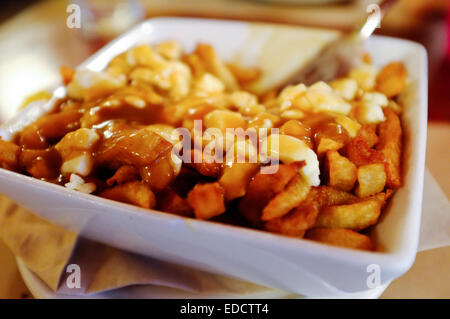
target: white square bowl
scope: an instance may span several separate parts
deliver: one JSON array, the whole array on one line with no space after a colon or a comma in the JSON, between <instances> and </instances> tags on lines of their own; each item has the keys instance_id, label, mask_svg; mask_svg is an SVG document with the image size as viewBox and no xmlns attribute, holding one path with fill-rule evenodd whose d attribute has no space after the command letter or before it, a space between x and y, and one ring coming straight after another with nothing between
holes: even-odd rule
<instances>
[{"instance_id":1,"label":"white square bowl","mask_svg":"<svg viewBox=\"0 0 450 319\"><path fill-rule=\"evenodd\" d=\"M382 218L371 234L377 246L377 252L360 251L330 246L311 241L286 237L276 234L206 221L184 218L157 211L151 211L71 190L0 168L0 192L25 207L46 219L95 240L137 253L204 270L232 276L264 285L304 295L317 297L344 296L373 288L368 282L375 266L380 274L379 285L385 285L408 270L415 258L419 234L425 153L427 110L427 82L426 53L423 47L413 42L378 36L368 39L367 48L377 66L393 61L403 61L407 67L411 82L404 96L404 111L402 115L404 130L404 186L396 192ZM243 46L254 49L247 53L247 61L258 61L258 48L270 45L268 33L277 35L277 41L286 41L283 51L289 46L296 32L305 32L304 28L242 22L219 21L203 19L159 18L146 21L109 44L81 65L94 70L102 70L112 57L140 43L155 43L169 39L179 41L186 50L192 50L197 42L211 43L224 59L232 60ZM7 140L23 127L50 109L54 101L66 93L59 87L47 105L31 105L0 128L0 135Z\"/></svg>"}]
</instances>

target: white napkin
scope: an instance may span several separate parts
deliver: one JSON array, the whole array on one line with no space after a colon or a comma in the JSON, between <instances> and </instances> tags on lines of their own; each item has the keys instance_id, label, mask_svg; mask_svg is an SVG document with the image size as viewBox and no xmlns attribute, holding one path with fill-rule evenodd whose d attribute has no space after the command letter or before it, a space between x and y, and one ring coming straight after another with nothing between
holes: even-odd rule
<instances>
[{"instance_id":1,"label":"white napkin","mask_svg":"<svg viewBox=\"0 0 450 319\"><path fill-rule=\"evenodd\" d=\"M448 199L427 169L426 168L424 176L424 185L422 207L422 218L418 251L422 251L446 246L450 245L450 204Z\"/></svg>"}]
</instances>

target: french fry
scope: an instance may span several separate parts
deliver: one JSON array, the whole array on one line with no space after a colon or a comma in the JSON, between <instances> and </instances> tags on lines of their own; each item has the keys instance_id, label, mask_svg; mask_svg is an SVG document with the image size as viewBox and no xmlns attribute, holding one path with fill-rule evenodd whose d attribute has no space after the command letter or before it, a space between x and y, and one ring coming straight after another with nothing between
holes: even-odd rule
<instances>
[{"instance_id":1,"label":"french fry","mask_svg":"<svg viewBox=\"0 0 450 319\"><path fill-rule=\"evenodd\" d=\"M240 128L245 127L245 121L241 113L227 110L214 110L204 116L204 124L206 128L217 128L221 130L224 135L226 133L226 129L233 128Z\"/></svg>"},{"instance_id":2,"label":"french fry","mask_svg":"<svg viewBox=\"0 0 450 319\"><path fill-rule=\"evenodd\" d=\"M280 88L274 88L262 93L259 97L261 103L267 105L269 105L276 100L277 96L279 92Z\"/></svg>"},{"instance_id":3,"label":"french fry","mask_svg":"<svg viewBox=\"0 0 450 319\"><path fill-rule=\"evenodd\" d=\"M343 115L337 115L335 118L335 122L343 127L347 132L351 138L352 138L356 137L358 133L361 128L361 124L359 123L355 120Z\"/></svg>"},{"instance_id":4,"label":"french fry","mask_svg":"<svg viewBox=\"0 0 450 319\"><path fill-rule=\"evenodd\" d=\"M179 173L175 179L171 182L170 187L173 190L179 195L184 198L187 197L188 192L194 188L197 183L204 183L209 181L209 178L204 176L199 173L194 169L186 167L183 165Z\"/></svg>"},{"instance_id":5,"label":"french fry","mask_svg":"<svg viewBox=\"0 0 450 319\"><path fill-rule=\"evenodd\" d=\"M43 116L33 123L24 128L24 130L20 133L19 144L27 148L34 149L43 149L48 147L47 139L55 139L63 137L66 134L79 128L82 114L76 110L68 110Z\"/></svg>"},{"instance_id":6,"label":"french fry","mask_svg":"<svg viewBox=\"0 0 450 319\"><path fill-rule=\"evenodd\" d=\"M350 161L353 162L356 166L360 166L369 164L380 163L384 163L385 159L383 153L377 150L370 148L366 141L358 138L353 138L348 144L346 150L347 156Z\"/></svg>"},{"instance_id":7,"label":"french fry","mask_svg":"<svg viewBox=\"0 0 450 319\"><path fill-rule=\"evenodd\" d=\"M348 229L330 228L315 228L308 231L305 237L306 238L317 241L333 245L338 246L357 249L368 250L373 250L373 245L370 237Z\"/></svg>"},{"instance_id":8,"label":"french fry","mask_svg":"<svg viewBox=\"0 0 450 319\"><path fill-rule=\"evenodd\" d=\"M286 215L289 211L299 205L306 197L310 189L310 185L306 183L306 181L299 175L295 175L292 179L287 185L284 191L278 194L272 199L270 201L267 206L263 209L261 219L264 221L268 221L272 219Z\"/></svg>"},{"instance_id":9,"label":"french fry","mask_svg":"<svg viewBox=\"0 0 450 319\"><path fill-rule=\"evenodd\" d=\"M35 122L40 135L45 138L50 139L56 139L61 137L70 132L75 130L79 128L80 123L79 122L82 114L77 110L69 110L47 115L41 118Z\"/></svg>"},{"instance_id":10,"label":"french fry","mask_svg":"<svg viewBox=\"0 0 450 319\"><path fill-rule=\"evenodd\" d=\"M156 203L156 199L154 193L150 189L150 188L139 181L134 181L115 186L102 191L99 195L101 197L126 203L132 204L138 206L149 209L154 207Z\"/></svg>"},{"instance_id":11,"label":"french fry","mask_svg":"<svg viewBox=\"0 0 450 319\"><path fill-rule=\"evenodd\" d=\"M251 163L233 163L232 166L225 166L223 174L218 181L225 191L225 198L227 202L232 200L243 196L246 194L248 185L251 179L257 172L259 168L259 164Z\"/></svg>"},{"instance_id":12,"label":"french fry","mask_svg":"<svg viewBox=\"0 0 450 319\"><path fill-rule=\"evenodd\" d=\"M247 190L247 194L239 201L239 210L244 216L253 226L258 227L262 225L261 218L262 210L267 204L277 193L281 192L293 177L298 174L298 172L301 166L299 163L293 163L289 164L282 164L278 166L278 168L274 174L263 174L259 171L250 182Z\"/></svg>"},{"instance_id":13,"label":"french fry","mask_svg":"<svg viewBox=\"0 0 450 319\"><path fill-rule=\"evenodd\" d=\"M17 170L19 167L19 165L20 147L15 144L11 142L5 141L0 139L0 167L11 170Z\"/></svg>"},{"instance_id":14,"label":"french fry","mask_svg":"<svg viewBox=\"0 0 450 319\"><path fill-rule=\"evenodd\" d=\"M93 151L100 138L94 129L81 128L79 129L68 133L55 145L55 149L60 153L63 160L69 159L73 157L74 155L78 155L85 151Z\"/></svg>"},{"instance_id":15,"label":"french fry","mask_svg":"<svg viewBox=\"0 0 450 319\"><path fill-rule=\"evenodd\" d=\"M360 230L376 224L380 215L382 206L384 205L385 199L385 193L381 193L352 204L325 207L321 209L316 222L315 227L334 228L344 228L356 230Z\"/></svg>"},{"instance_id":16,"label":"french fry","mask_svg":"<svg viewBox=\"0 0 450 319\"><path fill-rule=\"evenodd\" d=\"M350 160L345 157L340 155L337 151L328 151L326 155L326 165L328 172L328 185L345 191L350 191L353 187L357 177L357 168Z\"/></svg>"},{"instance_id":17,"label":"french fry","mask_svg":"<svg viewBox=\"0 0 450 319\"><path fill-rule=\"evenodd\" d=\"M104 165L110 167L117 168L123 165L130 165L138 167L143 167L151 163L158 158L168 154L172 148L172 144L161 136L150 129L144 128L137 130L122 130L117 132L111 137L101 142L98 148L95 159L97 165Z\"/></svg>"},{"instance_id":18,"label":"french fry","mask_svg":"<svg viewBox=\"0 0 450 319\"><path fill-rule=\"evenodd\" d=\"M387 201L392 197L395 192L395 190L390 189L386 189L385 194L385 201Z\"/></svg>"},{"instance_id":19,"label":"french fry","mask_svg":"<svg viewBox=\"0 0 450 319\"><path fill-rule=\"evenodd\" d=\"M317 200L320 207L332 206L337 205L342 205L354 202L358 198L352 194L345 191L340 190L336 188L328 186L320 186L312 190L313 191L317 192Z\"/></svg>"},{"instance_id":20,"label":"french fry","mask_svg":"<svg viewBox=\"0 0 450 319\"><path fill-rule=\"evenodd\" d=\"M171 160L171 155L165 155L160 157L148 165L144 166L139 169L139 172L143 182L151 188L155 192L160 192L170 184L175 177L174 170Z\"/></svg>"},{"instance_id":21,"label":"french fry","mask_svg":"<svg viewBox=\"0 0 450 319\"><path fill-rule=\"evenodd\" d=\"M232 91L237 90L239 86L236 79L233 74L226 65L220 58L211 46L207 44L198 44L195 50L195 52L201 59L205 64L208 71L212 73L220 79L225 85L228 90Z\"/></svg>"},{"instance_id":22,"label":"french fry","mask_svg":"<svg viewBox=\"0 0 450 319\"><path fill-rule=\"evenodd\" d=\"M54 148L50 148L45 150L35 150L25 149L20 152L20 165L24 167L27 171L32 176L36 178L53 179L57 178L59 174L59 169L61 165L61 158L58 152Z\"/></svg>"},{"instance_id":23,"label":"french fry","mask_svg":"<svg viewBox=\"0 0 450 319\"><path fill-rule=\"evenodd\" d=\"M217 181L216 183L197 184L188 194L187 199L188 204L193 208L194 212L196 218L205 220L220 215L225 212L224 195L224 190Z\"/></svg>"},{"instance_id":24,"label":"french fry","mask_svg":"<svg viewBox=\"0 0 450 319\"><path fill-rule=\"evenodd\" d=\"M139 177L139 171L133 166L127 165L123 165L115 172L113 176L106 181L107 186L111 186L115 184L122 184L133 180L137 180Z\"/></svg>"},{"instance_id":25,"label":"french fry","mask_svg":"<svg viewBox=\"0 0 450 319\"><path fill-rule=\"evenodd\" d=\"M384 112L387 120L379 125L379 142L376 147L384 156L386 160L385 165L387 181L386 182L387 187L395 189L401 187L401 172L402 138L402 130L399 116L392 110L385 107Z\"/></svg>"},{"instance_id":26,"label":"french fry","mask_svg":"<svg viewBox=\"0 0 450 319\"><path fill-rule=\"evenodd\" d=\"M284 216L272 219L264 224L264 228L269 231L295 237L303 237L307 230L314 226L319 210L317 198L318 193L316 192L317 188L312 188L307 197L300 205Z\"/></svg>"},{"instance_id":27,"label":"french fry","mask_svg":"<svg viewBox=\"0 0 450 319\"><path fill-rule=\"evenodd\" d=\"M403 63L399 62L392 62L383 67L378 74L376 80L376 90L381 92L385 94L389 98L395 97L403 91L406 86L407 71Z\"/></svg>"},{"instance_id":28,"label":"french fry","mask_svg":"<svg viewBox=\"0 0 450 319\"><path fill-rule=\"evenodd\" d=\"M350 136L344 128L340 124L332 122L325 122L325 124L320 124L316 126L316 130L314 136L316 147L316 151L319 156L331 150L338 150L342 148L346 144L350 138ZM328 118L325 115L323 118L324 119Z\"/></svg>"},{"instance_id":29,"label":"french fry","mask_svg":"<svg viewBox=\"0 0 450 319\"><path fill-rule=\"evenodd\" d=\"M255 67L243 67L238 65L234 63L229 63L231 64L227 64L228 69L231 71L239 84L239 85L244 86L253 82L257 80L262 76L262 72L259 68Z\"/></svg>"},{"instance_id":30,"label":"french fry","mask_svg":"<svg viewBox=\"0 0 450 319\"><path fill-rule=\"evenodd\" d=\"M374 124L366 124L361 127L357 134L356 138L364 140L370 148L374 146L378 141L379 139L376 133L376 125Z\"/></svg>"},{"instance_id":31,"label":"french fry","mask_svg":"<svg viewBox=\"0 0 450 319\"><path fill-rule=\"evenodd\" d=\"M224 167L222 163L215 162L208 162L204 161L197 163L195 163L192 159L191 163L185 163L184 165L187 167L193 168L194 169L202 175L205 176L217 178L220 177L223 171Z\"/></svg>"},{"instance_id":32,"label":"french fry","mask_svg":"<svg viewBox=\"0 0 450 319\"><path fill-rule=\"evenodd\" d=\"M373 195L382 191L385 187L386 179L385 166L382 164L368 164L370 165L359 166L357 175L358 185L356 188L355 193L360 197L365 197Z\"/></svg>"},{"instance_id":33,"label":"french fry","mask_svg":"<svg viewBox=\"0 0 450 319\"><path fill-rule=\"evenodd\" d=\"M182 61L188 65L190 67L194 77L198 78L204 74L206 72L206 68L205 64L202 60L199 55L195 53L190 53L192 54L187 54L183 56Z\"/></svg>"},{"instance_id":34,"label":"french fry","mask_svg":"<svg viewBox=\"0 0 450 319\"><path fill-rule=\"evenodd\" d=\"M166 189L158 194L157 203L155 209L186 217L193 217L193 210L189 205L186 200L177 194L170 188L166 188Z\"/></svg>"},{"instance_id":35,"label":"french fry","mask_svg":"<svg viewBox=\"0 0 450 319\"><path fill-rule=\"evenodd\" d=\"M299 121L295 120L290 120L286 122L280 127L280 133L283 134L292 136L297 138L301 140L307 144L310 148L314 147L312 139L312 133L311 128L310 128L303 124Z\"/></svg>"},{"instance_id":36,"label":"french fry","mask_svg":"<svg viewBox=\"0 0 450 319\"><path fill-rule=\"evenodd\" d=\"M317 150L316 150L318 155L322 155L327 152L330 151L336 151L342 148L344 145L342 142L336 141L330 138L322 137L319 141L317 145Z\"/></svg>"}]
</instances>

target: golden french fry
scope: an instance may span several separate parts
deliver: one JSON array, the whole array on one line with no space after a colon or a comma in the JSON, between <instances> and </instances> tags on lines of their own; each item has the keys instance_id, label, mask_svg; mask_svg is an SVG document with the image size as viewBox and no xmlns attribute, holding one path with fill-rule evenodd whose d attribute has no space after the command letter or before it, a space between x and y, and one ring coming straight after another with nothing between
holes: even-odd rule
<instances>
[{"instance_id":1,"label":"golden french fry","mask_svg":"<svg viewBox=\"0 0 450 319\"><path fill-rule=\"evenodd\" d=\"M329 138L323 137L325 138L321 138L317 146L317 154L320 155L321 155L329 151L336 151L343 147L344 145L342 142L336 141L330 138Z\"/></svg>"},{"instance_id":2,"label":"golden french fry","mask_svg":"<svg viewBox=\"0 0 450 319\"><path fill-rule=\"evenodd\" d=\"M145 208L153 208L156 203L156 199L154 194L149 187L145 185L139 181L133 181L127 183L115 186L111 188L105 190L100 193L99 196L110 199L122 202L131 204Z\"/></svg>"},{"instance_id":3,"label":"golden french fry","mask_svg":"<svg viewBox=\"0 0 450 319\"><path fill-rule=\"evenodd\" d=\"M350 137L352 138L356 137L358 133L361 128L361 124L347 116L340 114L335 117L335 122L345 129Z\"/></svg>"},{"instance_id":4,"label":"golden french fry","mask_svg":"<svg viewBox=\"0 0 450 319\"><path fill-rule=\"evenodd\" d=\"M55 145L55 149L60 153L63 160L69 159L74 156L79 154L85 151L92 151L98 142L100 137L94 129L82 128L68 133Z\"/></svg>"},{"instance_id":5,"label":"golden french fry","mask_svg":"<svg viewBox=\"0 0 450 319\"><path fill-rule=\"evenodd\" d=\"M19 165L20 147L15 144L11 142L5 141L0 139L0 167L11 170L17 170L19 167Z\"/></svg>"},{"instance_id":6,"label":"golden french fry","mask_svg":"<svg viewBox=\"0 0 450 319\"><path fill-rule=\"evenodd\" d=\"M139 171L142 181L152 189L152 191L157 192L161 191L169 185L175 177L174 170L170 155L162 156L150 164L140 168Z\"/></svg>"},{"instance_id":7,"label":"golden french fry","mask_svg":"<svg viewBox=\"0 0 450 319\"><path fill-rule=\"evenodd\" d=\"M157 203L155 209L186 217L193 217L193 210L189 205L186 200L177 194L170 188L166 188L166 189L158 194Z\"/></svg>"},{"instance_id":8,"label":"golden french fry","mask_svg":"<svg viewBox=\"0 0 450 319\"><path fill-rule=\"evenodd\" d=\"M192 54L187 54L183 56L182 61L188 65L191 69L192 73L194 77L198 78L203 75L206 71L206 67L204 61L203 62L199 55L195 53L190 53Z\"/></svg>"},{"instance_id":9,"label":"golden french fry","mask_svg":"<svg viewBox=\"0 0 450 319\"><path fill-rule=\"evenodd\" d=\"M267 204L277 193L281 192L293 177L298 174L301 164L297 163L293 163L289 164L284 164L278 165L278 168L274 174L263 174L259 171L250 182L247 190L247 194L239 201L239 210L250 223L254 226L261 226L261 214L263 209Z\"/></svg>"},{"instance_id":10,"label":"golden french fry","mask_svg":"<svg viewBox=\"0 0 450 319\"><path fill-rule=\"evenodd\" d=\"M358 178L358 185L356 188L355 193L360 197L365 197L373 195L380 192L384 189L386 181L386 177L385 168L384 164L368 164L370 165L359 166L357 174Z\"/></svg>"},{"instance_id":11,"label":"golden french fry","mask_svg":"<svg viewBox=\"0 0 450 319\"><path fill-rule=\"evenodd\" d=\"M392 62L383 67L378 74L376 80L376 90L381 92L385 94L389 98L396 96L402 92L406 86L407 71L403 63L399 62Z\"/></svg>"},{"instance_id":12,"label":"golden french fry","mask_svg":"<svg viewBox=\"0 0 450 319\"><path fill-rule=\"evenodd\" d=\"M55 148L50 148L43 150L37 150L23 149L20 153L20 165L26 169L28 173L32 176L36 178L53 179L57 178L59 174L59 169L61 165L61 158L59 154ZM1 151L0 156L5 155Z\"/></svg>"},{"instance_id":13,"label":"golden french fry","mask_svg":"<svg viewBox=\"0 0 450 319\"><path fill-rule=\"evenodd\" d=\"M269 202L267 206L263 209L261 219L264 221L268 221L272 219L286 215L289 211L299 205L306 197L310 189L310 185L299 175L294 176L290 182L286 186L285 190L278 194Z\"/></svg>"},{"instance_id":14,"label":"golden french fry","mask_svg":"<svg viewBox=\"0 0 450 319\"><path fill-rule=\"evenodd\" d=\"M314 190L317 194L317 198L319 206L322 207L338 205L342 205L354 202L358 198L352 194L345 191L340 190L336 188L328 186L320 186Z\"/></svg>"},{"instance_id":15,"label":"golden french fry","mask_svg":"<svg viewBox=\"0 0 450 319\"><path fill-rule=\"evenodd\" d=\"M395 189L401 187L401 166L402 144L402 130L399 116L392 110L388 108L384 108L384 113L387 119L379 125L379 142L376 147L385 157L385 166L387 179L386 183L387 187Z\"/></svg>"},{"instance_id":16,"label":"golden french fry","mask_svg":"<svg viewBox=\"0 0 450 319\"><path fill-rule=\"evenodd\" d=\"M325 206L346 204L358 200L355 196L349 193L327 186L320 186L311 188L305 200L301 202L299 206L284 216L273 219L264 224L265 229L274 232L296 237L302 237L307 230L314 226L319 212L320 208Z\"/></svg>"},{"instance_id":17,"label":"golden french fry","mask_svg":"<svg viewBox=\"0 0 450 319\"><path fill-rule=\"evenodd\" d=\"M232 72L230 70L220 58L214 50L213 47L207 44L198 44L195 50L195 52L201 59L205 64L208 71L212 73L220 79L225 85L228 90L233 91L238 89L239 87L238 83Z\"/></svg>"},{"instance_id":18,"label":"golden french fry","mask_svg":"<svg viewBox=\"0 0 450 319\"><path fill-rule=\"evenodd\" d=\"M390 189L386 189L385 194L385 200L386 202L392 197L395 192L395 190Z\"/></svg>"},{"instance_id":19,"label":"golden french fry","mask_svg":"<svg viewBox=\"0 0 450 319\"><path fill-rule=\"evenodd\" d=\"M115 172L113 176L106 181L107 186L111 186L115 184L122 184L133 180L137 180L139 177L139 171L133 166L127 165L123 165Z\"/></svg>"},{"instance_id":20,"label":"golden french fry","mask_svg":"<svg viewBox=\"0 0 450 319\"><path fill-rule=\"evenodd\" d=\"M382 206L384 205L385 197L385 193L381 193L352 204L325 207L321 209L316 222L315 227L334 228L344 228L356 230L360 230L376 224L380 215Z\"/></svg>"},{"instance_id":21,"label":"golden french fry","mask_svg":"<svg viewBox=\"0 0 450 319\"><path fill-rule=\"evenodd\" d=\"M376 125L374 124L367 124L362 126L358 132L356 139L357 138L364 140L370 148L372 147L377 143L379 139L376 133Z\"/></svg>"},{"instance_id":22,"label":"golden french fry","mask_svg":"<svg viewBox=\"0 0 450 319\"><path fill-rule=\"evenodd\" d=\"M307 144L310 148L313 148L313 144L312 137L313 134L311 128L301 123L300 121L296 120L290 120L286 122L280 127L280 133L283 134L292 136L297 138L301 140Z\"/></svg>"},{"instance_id":23,"label":"golden french fry","mask_svg":"<svg viewBox=\"0 0 450 319\"><path fill-rule=\"evenodd\" d=\"M338 150L342 148L347 143L350 138L349 133L340 124L333 122L317 123L314 125L314 119L312 125L316 127L314 136L316 147L316 152L320 155L330 150ZM327 115L322 117L323 120L327 119ZM320 117L317 118L320 119Z\"/></svg>"},{"instance_id":24,"label":"golden french fry","mask_svg":"<svg viewBox=\"0 0 450 319\"><path fill-rule=\"evenodd\" d=\"M193 208L194 212L196 218L205 220L219 215L225 212L225 207L224 190L217 181L216 183L197 184L188 194L187 199L188 204Z\"/></svg>"},{"instance_id":25,"label":"golden french fry","mask_svg":"<svg viewBox=\"0 0 450 319\"><path fill-rule=\"evenodd\" d=\"M34 149L40 149L47 148L48 146L46 139L57 139L74 130L78 129L80 125L80 119L82 115L78 110L68 110L62 112L46 115L38 119L38 120L24 128L24 130L20 133L19 144L27 148Z\"/></svg>"},{"instance_id":26,"label":"golden french fry","mask_svg":"<svg viewBox=\"0 0 450 319\"><path fill-rule=\"evenodd\" d=\"M353 187L357 177L357 168L350 160L345 157L340 155L337 151L328 151L326 155L326 166L328 170L328 185L345 191L350 191Z\"/></svg>"},{"instance_id":27,"label":"golden french fry","mask_svg":"<svg viewBox=\"0 0 450 319\"><path fill-rule=\"evenodd\" d=\"M257 172L259 168L259 164L253 163L233 163L232 166L226 166L222 175L218 182L224 188L225 192L225 198L227 202L232 200L243 196L246 194L248 185L251 179Z\"/></svg>"},{"instance_id":28,"label":"golden french fry","mask_svg":"<svg viewBox=\"0 0 450 319\"><path fill-rule=\"evenodd\" d=\"M267 127L269 122L269 127L274 127L278 125L280 123L281 119L280 117L274 114L272 114L268 112L261 112L251 119L248 123L248 127L257 129Z\"/></svg>"},{"instance_id":29,"label":"golden french fry","mask_svg":"<svg viewBox=\"0 0 450 319\"><path fill-rule=\"evenodd\" d=\"M370 237L348 229L332 228L315 228L308 231L305 237L306 238L325 243L338 246L357 249L368 250L373 250L373 245Z\"/></svg>"},{"instance_id":30,"label":"golden french fry","mask_svg":"<svg viewBox=\"0 0 450 319\"><path fill-rule=\"evenodd\" d=\"M138 167L144 167L160 157L169 154L172 148L172 144L160 135L156 133L149 128L143 128L138 130L121 130L117 132L111 137L101 142L96 153L95 160L97 165L104 165L117 168L123 165L130 165Z\"/></svg>"},{"instance_id":31,"label":"golden french fry","mask_svg":"<svg viewBox=\"0 0 450 319\"><path fill-rule=\"evenodd\" d=\"M194 161L194 150L192 150L192 158L191 163L185 163L184 165L187 167L193 168L194 169L202 175L205 176L217 178L221 175L224 167L222 163L219 163L215 161L211 162L207 162L203 160L202 162L196 163Z\"/></svg>"},{"instance_id":32,"label":"golden french fry","mask_svg":"<svg viewBox=\"0 0 450 319\"><path fill-rule=\"evenodd\" d=\"M357 166L360 166L369 164L380 163L384 163L385 159L383 153L377 150L370 148L366 141L357 137L349 142L347 146L346 151L348 159L352 162Z\"/></svg>"},{"instance_id":33,"label":"golden french fry","mask_svg":"<svg viewBox=\"0 0 450 319\"><path fill-rule=\"evenodd\" d=\"M241 86L249 84L257 80L262 76L262 72L259 68L253 67L243 67L234 63L227 64L227 66L233 74L237 81Z\"/></svg>"},{"instance_id":34,"label":"golden french fry","mask_svg":"<svg viewBox=\"0 0 450 319\"><path fill-rule=\"evenodd\" d=\"M245 127L245 121L241 113L228 110L214 110L204 116L204 124L206 128L217 128L221 130L224 135L227 129L232 128L240 128Z\"/></svg>"},{"instance_id":35,"label":"golden french fry","mask_svg":"<svg viewBox=\"0 0 450 319\"><path fill-rule=\"evenodd\" d=\"M309 193L307 198L296 208L291 212L284 216L272 219L264 224L264 228L269 231L295 237L303 237L307 230L314 226L319 210L318 204L316 197L313 193L314 187Z\"/></svg>"}]
</instances>

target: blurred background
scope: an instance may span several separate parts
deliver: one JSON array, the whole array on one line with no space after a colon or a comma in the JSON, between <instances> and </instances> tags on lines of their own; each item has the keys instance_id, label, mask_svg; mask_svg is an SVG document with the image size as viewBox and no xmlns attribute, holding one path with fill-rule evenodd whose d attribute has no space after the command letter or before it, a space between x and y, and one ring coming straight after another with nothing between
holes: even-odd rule
<instances>
[{"instance_id":1,"label":"blurred background","mask_svg":"<svg viewBox=\"0 0 450 319\"><path fill-rule=\"evenodd\" d=\"M24 102L27 96L40 90L44 90L59 83L59 67L63 65L74 67L116 36L146 18L161 16L201 17L281 23L295 25L315 26L351 30L358 28L367 16L366 8L371 3L380 3L378 0L184 0L13 0L0 2L0 123L10 118ZM450 138L450 0L397 0L375 33L413 40L421 43L427 48L429 67L429 118L427 152L427 166L448 197L450 192L450 179L448 168L450 153L448 142ZM450 285L442 285L440 273L448 277L448 267L450 259L450 249L420 253L414 266L407 274L392 284L385 293L384 297L450 297ZM29 293L21 280L13 257L0 241L0 265L2 272L0 279L0 297L30 297ZM81 29L67 27L67 18L72 12L70 4L76 4L82 11Z\"/></svg>"},{"instance_id":2,"label":"blurred background","mask_svg":"<svg viewBox=\"0 0 450 319\"><path fill-rule=\"evenodd\" d=\"M380 0L171 0L16 0L0 2L0 70L2 74L15 72L14 78L0 77L0 104L3 108L8 103L8 112L0 114L0 120L4 120L12 115L27 95L55 84L59 75L55 72L61 64L75 66L111 39L145 18L160 16L176 16L203 17L271 22L336 28L350 30L358 27L366 16L367 5L371 3L379 3ZM429 119L439 121L450 121L450 112L448 103L450 95L450 0L396 0L376 33L409 39L422 43L427 48L429 59L429 71L430 92ZM65 21L72 11L66 11L71 3L77 4L81 9L82 13L81 29L70 29L65 27ZM37 58L41 63L35 63Z\"/></svg>"}]
</instances>

